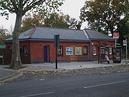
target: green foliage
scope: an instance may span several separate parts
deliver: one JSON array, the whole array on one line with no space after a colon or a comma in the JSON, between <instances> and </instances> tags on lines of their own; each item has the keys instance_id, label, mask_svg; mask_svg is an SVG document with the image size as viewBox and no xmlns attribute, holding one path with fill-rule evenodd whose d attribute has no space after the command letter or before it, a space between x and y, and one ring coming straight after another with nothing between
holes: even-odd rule
<instances>
[{"instance_id":1,"label":"green foliage","mask_svg":"<svg viewBox=\"0 0 129 97\"><path fill-rule=\"evenodd\" d=\"M63 15L60 15L56 13L54 13L50 14L47 18L44 19L44 25L48 27L53 27L64 28L68 28L69 27L67 23L68 19L69 21L69 16L65 15L67 16Z\"/></svg>"},{"instance_id":2,"label":"green foliage","mask_svg":"<svg viewBox=\"0 0 129 97\"><path fill-rule=\"evenodd\" d=\"M69 28L73 29L77 29L80 30L82 23L81 21L77 20L74 18L70 18L68 22L69 26Z\"/></svg>"},{"instance_id":3,"label":"green foliage","mask_svg":"<svg viewBox=\"0 0 129 97\"><path fill-rule=\"evenodd\" d=\"M38 25L42 25L39 21L41 20L41 18L48 17L49 15L50 14L58 10L59 6L61 6L62 5L64 0L0 0L0 10L1 8L2 12L0 12L2 16L6 16L7 20L8 19L8 15L9 11L11 13L16 13L16 21L19 16L22 17L24 17L22 16L26 14L26 12L30 11L28 12L36 13L32 16L34 17L32 19L31 14L27 14L29 18L26 18L26 22L24 19L23 22L25 23L22 23L23 24L25 24L21 26L26 27L25 26L27 27L24 29L30 29L28 28L34 24ZM19 21L17 25L16 25L15 24L14 33L13 33L14 35L16 31L17 32L16 30L18 29L16 28L21 29L18 27L17 26L20 22L20 26L21 25L21 22ZM39 19L39 13L40 15L40 20ZM30 22L32 23L29 23Z\"/></svg>"},{"instance_id":4,"label":"green foliage","mask_svg":"<svg viewBox=\"0 0 129 97\"><path fill-rule=\"evenodd\" d=\"M8 33L7 29L0 29L0 44L4 44L6 39L11 37L12 36Z\"/></svg>"},{"instance_id":5,"label":"green foliage","mask_svg":"<svg viewBox=\"0 0 129 97\"><path fill-rule=\"evenodd\" d=\"M64 28L68 28L67 20L68 21L69 20L69 16L65 15L61 15L57 13L52 13L47 16L48 17L44 16L44 17L40 14L39 13L37 14L34 13L33 15L28 14L23 20L22 23L22 31L24 31L34 26L42 26L53 27Z\"/></svg>"},{"instance_id":6,"label":"green foliage","mask_svg":"<svg viewBox=\"0 0 129 97\"><path fill-rule=\"evenodd\" d=\"M89 0L91 1L86 1L84 6L83 6L81 10L80 19L83 21L88 21L89 24L91 28L92 28L96 29L100 31L111 32L118 30L119 25L128 15L128 6L129 4L127 0Z\"/></svg>"},{"instance_id":7,"label":"green foliage","mask_svg":"<svg viewBox=\"0 0 129 97\"><path fill-rule=\"evenodd\" d=\"M18 42L19 35L21 28L22 18L28 11L32 10L38 12L43 12L43 14L46 10L46 13L49 9L49 11L53 11L57 10L57 8L61 5L62 5L63 0L0 0L0 10L4 11L0 14L4 16L5 14L6 16L8 12L13 13L17 14L16 15L16 23L14 28L13 37L12 55L12 59L10 68L11 67L17 69L21 67L20 51L19 46L19 40Z\"/></svg>"},{"instance_id":8,"label":"green foliage","mask_svg":"<svg viewBox=\"0 0 129 97\"><path fill-rule=\"evenodd\" d=\"M27 12L31 10L35 11L36 12L48 13L46 12L50 11L48 12L52 11L50 12L57 10L59 7L60 6L62 5L64 0L0 0L0 10L2 10L4 11L0 14L3 15L9 15L6 13L10 12L11 13L22 14L22 16Z\"/></svg>"},{"instance_id":9,"label":"green foliage","mask_svg":"<svg viewBox=\"0 0 129 97\"><path fill-rule=\"evenodd\" d=\"M25 14L25 17L22 21L22 27L21 28L22 32L29 29L34 26L41 26L42 24L42 19L43 19L41 15L39 14L33 14L33 17L29 12L26 16Z\"/></svg>"},{"instance_id":10,"label":"green foliage","mask_svg":"<svg viewBox=\"0 0 129 97\"><path fill-rule=\"evenodd\" d=\"M120 33L120 39L119 37L118 42L122 45L123 45L123 41L126 37L127 38L129 43L129 20L125 19L127 20L121 22L119 25L118 30Z\"/></svg>"},{"instance_id":11,"label":"green foliage","mask_svg":"<svg viewBox=\"0 0 129 97\"><path fill-rule=\"evenodd\" d=\"M25 15L25 16L22 22L22 32L24 32L24 31L29 29L33 27L34 26L44 26L49 27L64 28L79 29L80 29L81 25L81 22L73 18L69 18L71 17L69 15L65 15L61 13L54 12L52 13L48 13L46 17L46 15L43 16L43 14L37 13L36 14L34 13Z\"/></svg>"}]
</instances>

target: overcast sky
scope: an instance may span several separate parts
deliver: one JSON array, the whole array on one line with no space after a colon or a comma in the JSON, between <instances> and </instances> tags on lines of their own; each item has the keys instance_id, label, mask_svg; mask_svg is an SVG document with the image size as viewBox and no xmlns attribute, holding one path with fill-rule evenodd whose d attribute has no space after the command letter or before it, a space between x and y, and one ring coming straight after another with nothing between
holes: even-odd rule
<instances>
[{"instance_id":1,"label":"overcast sky","mask_svg":"<svg viewBox=\"0 0 129 97\"><path fill-rule=\"evenodd\" d=\"M74 18L79 19L80 11L81 7L83 7L84 3L86 0L65 0L64 4L62 5L60 9L62 13L63 12L65 14L67 14ZM15 14L10 14L9 16L9 20L7 20L3 17L0 16L0 28L2 28L2 27L7 29L12 32L15 22Z\"/></svg>"}]
</instances>

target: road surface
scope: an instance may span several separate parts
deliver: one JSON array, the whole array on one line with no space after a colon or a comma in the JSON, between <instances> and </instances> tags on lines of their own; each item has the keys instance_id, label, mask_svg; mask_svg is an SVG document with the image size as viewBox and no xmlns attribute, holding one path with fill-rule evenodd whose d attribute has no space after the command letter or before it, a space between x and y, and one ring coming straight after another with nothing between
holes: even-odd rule
<instances>
[{"instance_id":1,"label":"road surface","mask_svg":"<svg viewBox=\"0 0 129 97\"><path fill-rule=\"evenodd\" d=\"M0 86L0 97L129 97L129 73L111 73L113 74L97 75L82 75L66 76L42 77L32 78L30 79L20 80L10 83L6 85Z\"/></svg>"}]
</instances>

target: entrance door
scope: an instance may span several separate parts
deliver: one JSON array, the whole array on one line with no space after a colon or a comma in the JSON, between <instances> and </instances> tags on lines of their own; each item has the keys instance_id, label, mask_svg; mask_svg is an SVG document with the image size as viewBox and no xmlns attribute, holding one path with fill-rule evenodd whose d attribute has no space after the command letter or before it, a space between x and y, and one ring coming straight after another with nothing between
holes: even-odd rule
<instances>
[{"instance_id":1,"label":"entrance door","mask_svg":"<svg viewBox=\"0 0 129 97\"><path fill-rule=\"evenodd\" d=\"M44 62L49 62L49 46L44 46Z\"/></svg>"}]
</instances>

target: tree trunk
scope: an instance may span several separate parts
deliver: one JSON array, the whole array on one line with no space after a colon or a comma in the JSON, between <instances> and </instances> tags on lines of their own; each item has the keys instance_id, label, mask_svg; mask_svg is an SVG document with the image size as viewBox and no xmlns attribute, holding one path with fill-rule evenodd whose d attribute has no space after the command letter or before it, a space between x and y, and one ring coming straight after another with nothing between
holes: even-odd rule
<instances>
[{"instance_id":1,"label":"tree trunk","mask_svg":"<svg viewBox=\"0 0 129 97\"><path fill-rule=\"evenodd\" d=\"M20 13L18 14L16 14L16 20L13 34L12 47L12 56L11 63L10 67L15 69L19 69L20 68L22 63L21 62L20 54L19 43L19 36L21 25L22 18L22 14Z\"/></svg>"}]
</instances>

